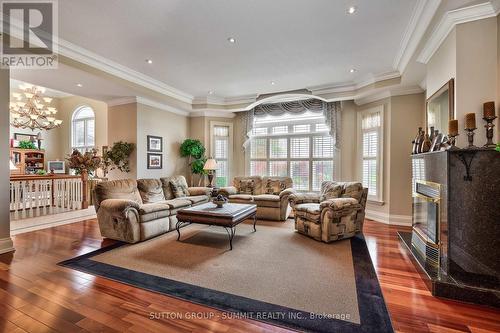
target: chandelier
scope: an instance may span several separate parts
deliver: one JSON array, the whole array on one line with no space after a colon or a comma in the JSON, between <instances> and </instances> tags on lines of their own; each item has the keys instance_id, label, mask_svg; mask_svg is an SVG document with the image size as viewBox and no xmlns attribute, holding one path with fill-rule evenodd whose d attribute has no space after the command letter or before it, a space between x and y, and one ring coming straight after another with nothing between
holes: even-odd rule
<instances>
[{"instance_id":1,"label":"chandelier","mask_svg":"<svg viewBox=\"0 0 500 333\"><path fill-rule=\"evenodd\" d=\"M42 94L45 93L45 88L24 83L18 87L22 90L22 93L13 93L12 96L16 101L10 102L9 107L11 115L11 125L18 128L29 128L32 130L39 129L44 130L48 130L59 127L62 123L62 121L55 118L57 111L55 107L49 106L53 99L49 97L42 97Z\"/></svg>"}]
</instances>

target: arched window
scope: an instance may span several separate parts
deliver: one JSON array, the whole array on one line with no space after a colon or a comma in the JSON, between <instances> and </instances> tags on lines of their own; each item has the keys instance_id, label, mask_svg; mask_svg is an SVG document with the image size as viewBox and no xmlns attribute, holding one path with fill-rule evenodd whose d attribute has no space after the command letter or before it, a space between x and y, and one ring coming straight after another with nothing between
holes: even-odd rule
<instances>
[{"instance_id":1,"label":"arched window","mask_svg":"<svg viewBox=\"0 0 500 333\"><path fill-rule=\"evenodd\" d=\"M72 121L72 148L78 150L83 153L92 149L95 148L95 116L94 112L92 108L88 106L82 106L77 108L73 114Z\"/></svg>"}]
</instances>

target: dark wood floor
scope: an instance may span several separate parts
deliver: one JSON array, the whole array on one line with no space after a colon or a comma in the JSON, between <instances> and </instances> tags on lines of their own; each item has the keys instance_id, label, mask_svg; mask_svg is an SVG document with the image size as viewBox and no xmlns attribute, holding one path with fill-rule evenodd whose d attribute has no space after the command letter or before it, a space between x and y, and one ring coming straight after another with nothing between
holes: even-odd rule
<instances>
[{"instance_id":1,"label":"dark wood floor","mask_svg":"<svg viewBox=\"0 0 500 333\"><path fill-rule=\"evenodd\" d=\"M286 330L250 320L225 320L208 318L214 310L132 287L119 283L57 266L57 262L94 250L110 243L101 240L95 220L82 222L19 235L14 238L16 253L0 255L0 332L140 332L285 332ZM500 311L436 298L431 296L403 248L399 245L396 234L397 228L368 221L365 225L365 234L369 248L395 328L398 332L500 332ZM181 313L185 318L149 320L150 312ZM203 312L207 318L196 319L187 318L186 313Z\"/></svg>"}]
</instances>

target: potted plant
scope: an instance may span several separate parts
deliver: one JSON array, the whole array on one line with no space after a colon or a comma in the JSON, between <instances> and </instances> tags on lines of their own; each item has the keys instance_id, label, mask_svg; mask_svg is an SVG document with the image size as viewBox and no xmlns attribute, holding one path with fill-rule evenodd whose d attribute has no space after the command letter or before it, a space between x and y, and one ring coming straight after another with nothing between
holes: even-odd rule
<instances>
[{"instance_id":1,"label":"potted plant","mask_svg":"<svg viewBox=\"0 0 500 333\"><path fill-rule=\"evenodd\" d=\"M89 174L93 174L97 168L99 168L101 164L101 158L97 154L97 150L93 149L82 154L81 152L75 149L66 159L68 163L69 168L74 170L77 175L85 176Z\"/></svg>"},{"instance_id":2,"label":"potted plant","mask_svg":"<svg viewBox=\"0 0 500 333\"><path fill-rule=\"evenodd\" d=\"M187 139L180 145L180 153L182 157L187 157L189 166L193 175L199 175L200 177L199 182L200 184L203 178L202 176L206 174L206 171L203 169L206 159L204 155L206 150L203 144L199 140L191 139ZM191 185L193 185L193 177L191 177Z\"/></svg>"}]
</instances>

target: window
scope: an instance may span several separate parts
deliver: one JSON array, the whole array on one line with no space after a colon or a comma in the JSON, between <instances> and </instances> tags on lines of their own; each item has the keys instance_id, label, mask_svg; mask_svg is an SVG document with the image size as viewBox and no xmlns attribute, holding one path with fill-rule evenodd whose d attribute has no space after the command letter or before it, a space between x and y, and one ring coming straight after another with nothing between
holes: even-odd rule
<instances>
[{"instance_id":1,"label":"window","mask_svg":"<svg viewBox=\"0 0 500 333\"><path fill-rule=\"evenodd\" d=\"M75 110L72 119L72 148L78 150L83 153L87 151L91 150L95 148L95 115L93 109L88 106L81 106Z\"/></svg>"},{"instance_id":2,"label":"window","mask_svg":"<svg viewBox=\"0 0 500 333\"><path fill-rule=\"evenodd\" d=\"M264 176L289 176L293 179L294 188L301 191L319 191L323 181L334 180L335 164L335 148L322 115L306 112L305 114L292 117L288 116L259 118L255 122L250 143L250 147L247 151L247 156L249 160L249 174Z\"/></svg>"},{"instance_id":3,"label":"window","mask_svg":"<svg viewBox=\"0 0 500 333\"><path fill-rule=\"evenodd\" d=\"M379 107L365 111L360 114L359 123L361 148L360 146L361 164L361 174L363 185L368 188L368 196L370 200L377 201L382 201L382 186L381 159L382 153L381 149L382 133L383 123L382 125L383 111L383 107Z\"/></svg>"},{"instance_id":4,"label":"window","mask_svg":"<svg viewBox=\"0 0 500 333\"><path fill-rule=\"evenodd\" d=\"M211 154L217 163L217 167L215 181L215 187L221 187L228 186L229 182L229 165L232 142L231 140L232 136L232 125L230 124L215 122L211 122Z\"/></svg>"}]
</instances>

